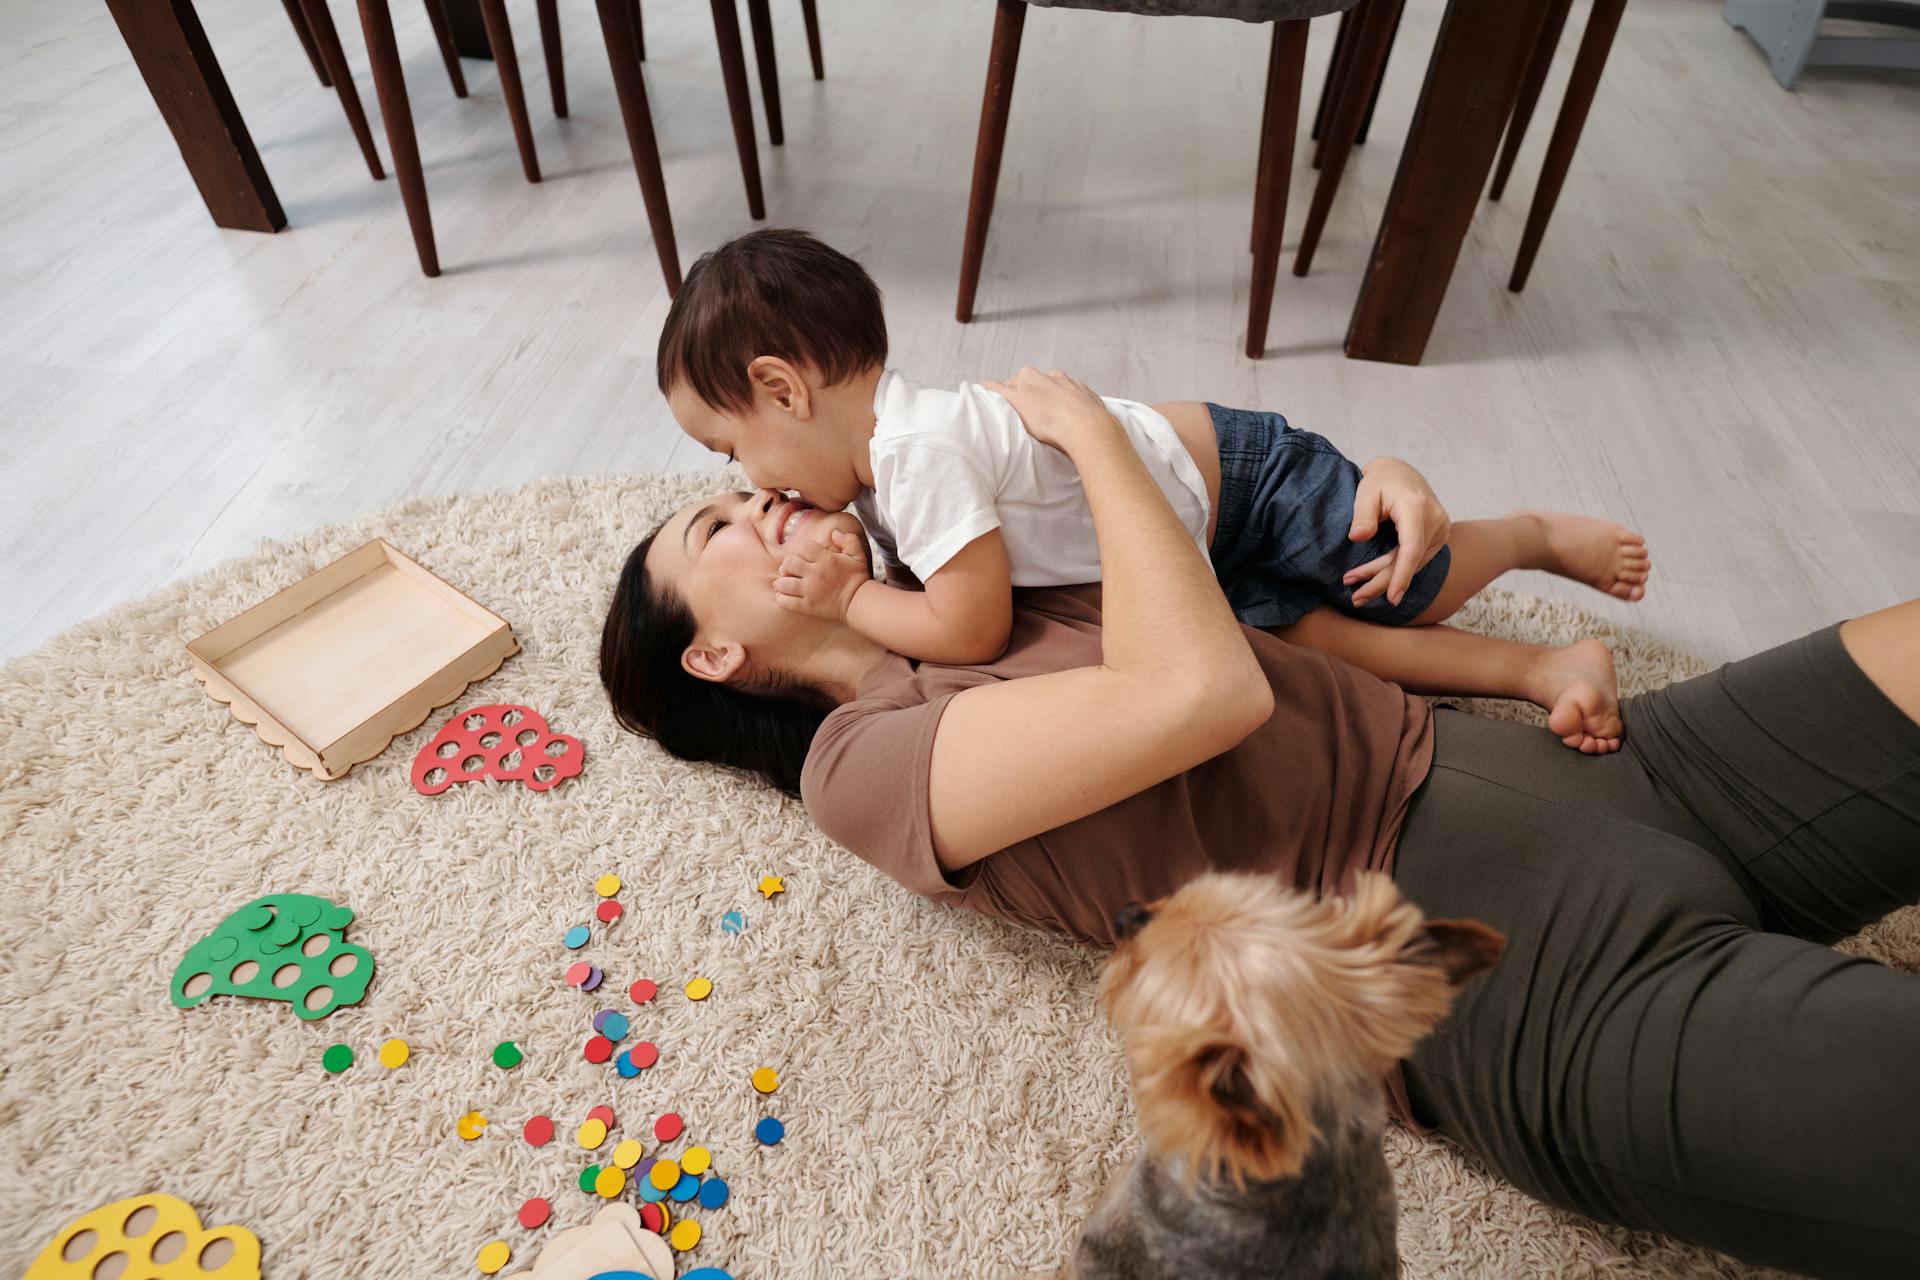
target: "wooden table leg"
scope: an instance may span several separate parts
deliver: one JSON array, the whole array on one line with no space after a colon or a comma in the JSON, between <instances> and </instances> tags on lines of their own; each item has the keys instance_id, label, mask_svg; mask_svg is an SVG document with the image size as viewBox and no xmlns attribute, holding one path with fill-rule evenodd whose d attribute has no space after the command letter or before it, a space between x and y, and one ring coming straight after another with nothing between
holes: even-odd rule
<instances>
[{"instance_id":1,"label":"wooden table leg","mask_svg":"<svg viewBox=\"0 0 1920 1280\"><path fill-rule=\"evenodd\" d=\"M802 0L803 21L808 43L813 77L816 81L824 80L824 68L816 0Z\"/></svg>"},{"instance_id":2,"label":"wooden table leg","mask_svg":"<svg viewBox=\"0 0 1920 1280\"><path fill-rule=\"evenodd\" d=\"M1515 99L1525 56L1541 26L1549 0L1449 0L1352 317L1344 348L1349 357L1407 364L1420 363Z\"/></svg>"},{"instance_id":3,"label":"wooden table leg","mask_svg":"<svg viewBox=\"0 0 1920 1280\"><path fill-rule=\"evenodd\" d=\"M466 98L468 93L459 59L459 53L454 41L444 0L425 0L424 5L452 87L456 98Z\"/></svg>"},{"instance_id":4,"label":"wooden table leg","mask_svg":"<svg viewBox=\"0 0 1920 1280\"><path fill-rule=\"evenodd\" d=\"M272 232L286 226L286 218L190 0L106 0L108 8L169 129L214 222L223 228Z\"/></svg>"},{"instance_id":5,"label":"wooden table leg","mask_svg":"<svg viewBox=\"0 0 1920 1280\"><path fill-rule=\"evenodd\" d=\"M320 56L307 20L301 9L299 0L283 0L283 5L322 87L332 87L332 81Z\"/></svg>"},{"instance_id":6,"label":"wooden table leg","mask_svg":"<svg viewBox=\"0 0 1920 1280\"><path fill-rule=\"evenodd\" d=\"M1530 209L1520 248L1508 288L1516 293L1523 289L1570 166L1627 0L1595 0L1569 80L1566 95L1544 160L1540 182Z\"/></svg>"},{"instance_id":7,"label":"wooden table leg","mask_svg":"<svg viewBox=\"0 0 1920 1280\"><path fill-rule=\"evenodd\" d=\"M1504 140L1487 198L1496 201L1501 198L1552 62L1572 0L1551 0L1543 27L1536 39L1517 92L1516 105L1506 128Z\"/></svg>"},{"instance_id":8,"label":"wooden table leg","mask_svg":"<svg viewBox=\"0 0 1920 1280\"><path fill-rule=\"evenodd\" d=\"M508 16L503 0L481 0L481 7L501 86L526 178L530 183L539 183L541 178Z\"/></svg>"},{"instance_id":9,"label":"wooden table leg","mask_svg":"<svg viewBox=\"0 0 1920 1280\"><path fill-rule=\"evenodd\" d=\"M632 23L630 0L596 0L602 33L633 160L669 296L675 294L681 283L681 274L663 174Z\"/></svg>"},{"instance_id":10,"label":"wooden table leg","mask_svg":"<svg viewBox=\"0 0 1920 1280\"><path fill-rule=\"evenodd\" d=\"M1025 0L998 0L977 141L955 317L961 323L970 323L997 186L1026 9Z\"/></svg>"},{"instance_id":11,"label":"wooden table leg","mask_svg":"<svg viewBox=\"0 0 1920 1280\"><path fill-rule=\"evenodd\" d=\"M710 0L718 48L731 119L747 193L750 215L754 219L764 219L765 212L743 48L734 0Z\"/></svg>"},{"instance_id":12,"label":"wooden table leg","mask_svg":"<svg viewBox=\"0 0 1920 1280\"><path fill-rule=\"evenodd\" d=\"M554 114L563 118L568 115L565 81L563 47L556 0L537 0L537 15L543 53L547 69Z\"/></svg>"},{"instance_id":13,"label":"wooden table leg","mask_svg":"<svg viewBox=\"0 0 1920 1280\"><path fill-rule=\"evenodd\" d=\"M479 0L444 0L444 6L457 52L462 57L491 60L493 56L480 6Z\"/></svg>"}]
</instances>

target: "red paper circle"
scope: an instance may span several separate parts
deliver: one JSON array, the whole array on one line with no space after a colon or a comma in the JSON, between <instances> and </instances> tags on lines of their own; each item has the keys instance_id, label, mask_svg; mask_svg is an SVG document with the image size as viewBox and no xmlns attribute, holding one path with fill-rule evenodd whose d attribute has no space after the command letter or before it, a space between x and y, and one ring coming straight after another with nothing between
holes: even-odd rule
<instances>
[{"instance_id":1,"label":"red paper circle","mask_svg":"<svg viewBox=\"0 0 1920 1280\"><path fill-rule=\"evenodd\" d=\"M536 1115L527 1121L523 1129L523 1136L529 1144L537 1147L546 1145L553 1138L554 1126L552 1120L547 1115Z\"/></svg>"},{"instance_id":2,"label":"red paper circle","mask_svg":"<svg viewBox=\"0 0 1920 1280\"><path fill-rule=\"evenodd\" d=\"M605 899L596 908L596 914L599 920L605 923L612 923L620 917L623 911L621 904L615 899Z\"/></svg>"},{"instance_id":3,"label":"red paper circle","mask_svg":"<svg viewBox=\"0 0 1920 1280\"><path fill-rule=\"evenodd\" d=\"M629 1056L635 1067L643 1069L652 1067L659 1059L659 1051L656 1045L651 1042L640 1042L632 1047L629 1051Z\"/></svg>"},{"instance_id":4,"label":"red paper circle","mask_svg":"<svg viewBox=\"0 0 1920 1280\"><path fill-rule=\"evenodd\" d=\"M613 1047L612 1042L603 1036L595 1035L585 1044L584 1055L588 1061L594 1063L604 1063L611 1055Z\"/></svg>"},{"instance_id":5,"label":"red paper circle","mask_svg":"<svg viewBox=\"0 0 1920 1280\"><path fill-rule=\"evenodd\" d=\"M616 1124L614 1112L610 1106L602 1104L592 1108L588 1113L589 1119L598 1119L610 1130L614 1128Z\"/></svg>"},{"instance_id":6,"label":"red paper circle","mask_svg":"<svg viewBox=\"0 0 1920 1280\"><path fill-rule=\"evenodd\" d=\"M642 979L633 983L630 989L630 998L636 1003L645 1003L653 999L657 993L656 984L650 980Z\"/></svg>"},{"instance_id":7,"label":"red paper circle","mask_svg":"<svg viewBox=\"0 0 1920 1280\"><path fill-rule=\"evenodd\" d=\"M531 1230L543 1225L549 1219L551 1208L549 1202L543 1198L535 1197L529 1199L519 1208L518 1215L520 1223L524 1228Z\"/></svg>"},{"instance_id":8,"label":"red paper circle","mask_svg":"<svg viewBox=\"0 0 1920 1280\"><path fill-rule=\"evenodd\" d=\"M656 1137L660 1142L670 1142L679 1136L685 1127L681 1117L675 1113L666 1113L657 1120L654 1129Z\"/></svg>"}]
</instances>

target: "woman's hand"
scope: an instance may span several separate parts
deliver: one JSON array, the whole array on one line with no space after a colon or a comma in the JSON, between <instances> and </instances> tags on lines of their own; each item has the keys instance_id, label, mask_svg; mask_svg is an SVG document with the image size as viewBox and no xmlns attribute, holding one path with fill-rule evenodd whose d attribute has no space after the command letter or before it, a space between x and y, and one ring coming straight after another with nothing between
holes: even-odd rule
<instances>
[{"instance_id":1,"label":"woman's hand","mask_svg":"<svg viewBox=\"0 0 1920 1280\"><path fill-rule=\"evenodd\" d=\"M832 546L809 541L796 543L780 563L779 574L772 582L777 604L788 610L835 622L844 622L854 595L863 584L872 580L870 568L854 535L837 529L831 534Z\"/></svg>"},{"instance_id":2,"label":"woman's hand","mask_svg":"<svg viewBox=\"0 0 1920 1280\"><path fill-rule=\"evenodd\" d=\"M1070 453L1072 438L1089 429L1112 428L1118 424L1097 394L1077 380L1057 370L1043 373L1031 367L1024 367L1010 379L983 383L984 387L1004 396L1013 406L1029 434L1043 443Z\"/></svg>"},{"instance_id":3,"label":"woman's hand","mask_svg":"<svg viewBox=\"0 0 1920 1280\"><path fill-rule=\"evenodd\" d=\"M1351 597L1356 607L1384 594L1391 604L1399 605L1415 576L1449 541L1452 520L1422 474L1405 462L1385 456L1366 465L1355 496L1355 514L1348 538L1357 542L1373 539L1383 521L1394 524L1398 547L1343 576L1345 585L1361 584Z\"/></svg>"}]
</instances>

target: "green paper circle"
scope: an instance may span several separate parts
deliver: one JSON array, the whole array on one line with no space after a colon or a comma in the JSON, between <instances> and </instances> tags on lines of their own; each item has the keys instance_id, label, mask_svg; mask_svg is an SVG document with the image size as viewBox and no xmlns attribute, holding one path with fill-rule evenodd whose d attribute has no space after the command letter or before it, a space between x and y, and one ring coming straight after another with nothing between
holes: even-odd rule
<instances>
[{"instance_id":1,"label":"green paper circle","mask_svg":"<svg viewBox=\"0 0 1920 1280\"><path fill-rule=\"evenodd\" d=\"M588 1165L581 1173L578 1184L582 1191L595 1192L595 1184L601 1167L597 1165Z\"/></svg>"},{"instance_id":2,"label":"green paper circle","mask_svg":"<svg viewBox=\"0 0 1920 1280\"><path fill-rule=\"evenodd\" d=\"M514 1041L504 1041L495 1047L492 1054L495 1065L503 1069L510 1069L520 1064L524 1057Z\"/></svg>"},{"instance_id":3,"label":"green paper circle","mask_svg":"<svg viewBox=\"0 0 1920 1280\"><path fill-rule=\"evenodd\" d=\"M352 1065L354 1058L353 1050L345 1043L337 1043L326 1049L322 1059L323 1067L331 1074L339 1074Z\"/></svg>"}]
</instances>

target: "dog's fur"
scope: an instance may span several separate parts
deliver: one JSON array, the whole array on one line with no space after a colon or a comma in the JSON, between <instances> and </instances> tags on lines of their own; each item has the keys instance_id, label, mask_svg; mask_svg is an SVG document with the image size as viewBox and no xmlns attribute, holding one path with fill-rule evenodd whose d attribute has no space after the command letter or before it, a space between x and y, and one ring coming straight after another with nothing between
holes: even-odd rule
<instances>
[{"instance_id":1,"label":"dog's fur","mask_svg":"<svg viewBox=\"0 0 1920 1280\"><path fill-rule=\"evenodd\" d=\"M1124 909L1115 921L1123 938L1102 976L1099 1000L1124 1043L1144 1139L1142 1153L1110 1185L1089 1216L1066 1274L1074 1280L1158 1280L1162 1277L1389 1277L1397 1275L1396 1200L1382 1149L1385 1073L1445 1017L1461 984L1496 961L1505 943L1499 932L1472 921L1426 921L1384 875L1362 875L1351 898L1319 901L1285 888L1273 877L1216 874L1200 877L1160 903Z\"/></svg>"}]
</instances>

